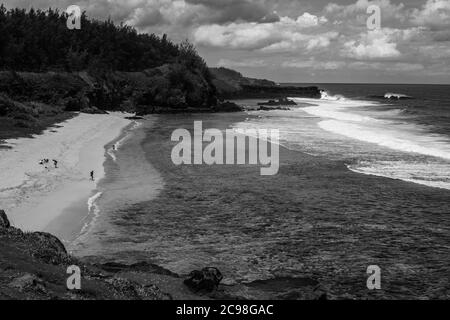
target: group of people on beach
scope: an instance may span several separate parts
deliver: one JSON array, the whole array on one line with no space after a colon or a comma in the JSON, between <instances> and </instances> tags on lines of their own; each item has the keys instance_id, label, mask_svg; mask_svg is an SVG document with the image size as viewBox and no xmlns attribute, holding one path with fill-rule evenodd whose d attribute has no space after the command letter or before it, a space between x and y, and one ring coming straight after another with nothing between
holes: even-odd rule
<instances>
[{"instance_id":1,"label":"group of people on beach","mask_svg":"<svg viewBox=\"0 0 450 320\"><path fill-rule=\"evenodd\" d=\"M49 166L50 160L48 159L43 159L39 161L39 164L44 166L45 168L45 169L49 170ZM54 159L52 159L53 164L55 168L58 168L58 161Z\"/></svg>"},{"instance_id":2,"label":"group of people on beach","mask_svg":"<svg viewBox=\"0 0 450 320\"><path fill-rule=\"evenodd\" d=\"M49 167L50 159L49 159L46 158L39 161L39 165L43 165L46 170L49 170ZM55 169L59 168L58 167L58 160L52 159L53 164ZM94 181L94 173L93 169L90 173L90 177L91 181Z\"/></svg>"}]
</instances>

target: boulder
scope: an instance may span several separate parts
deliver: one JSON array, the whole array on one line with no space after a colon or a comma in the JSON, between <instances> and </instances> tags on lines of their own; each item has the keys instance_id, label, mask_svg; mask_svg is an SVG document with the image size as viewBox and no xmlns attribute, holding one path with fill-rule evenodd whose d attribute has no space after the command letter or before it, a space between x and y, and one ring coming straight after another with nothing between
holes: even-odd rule
<instances>
[{"instance_id":1,"label":"boulder","mask_svg":"<svg viewBox=\"0 0 450 320\"><path fill-rule=\"evenodd\" d=\"M8 228L10 227L10 223L6 214L4 210L0 210L0 228Z\"/></svg>"},{"instance_id":2,"label":"boulder","mask_svg":"<svg viewBox=\"0 0 450 320\"><path fill-rule=\"evenodd\" d=\"M200 271L196 270L192 271L184 281L185 285L195 292L204 291L208 292L212 292L216 289L223 278L222 274L217 268L211 267L206 267Z\"/></svg>"},{"instance_id":3,"label":"boulder","mask_svg":"<svg viewBox=\"0 0 450 320\"><path fill-rule=\"evenodd\" d=\"M60 240L56 237L48 233L40 232L36 232L27 234L27 241L34 243L29 249L31 254L35 257L46 263L50 263L55 265L63 263L70 259L64 246Z\"/></svg>"},{"instance_id":4,"label":"boulder","mask_svg":"<svg viewBox=\"0 0 450 320\"><path fill-rule=\"evenodd\" d=\"M47 247L49 249L53 250L55 253L63 255L67 255L67 252L65 247L60 240L56 237L48 233L42 232L35 232L34 231L33 236L37 238L37 240Z\"/></svg>"}]
</instances>

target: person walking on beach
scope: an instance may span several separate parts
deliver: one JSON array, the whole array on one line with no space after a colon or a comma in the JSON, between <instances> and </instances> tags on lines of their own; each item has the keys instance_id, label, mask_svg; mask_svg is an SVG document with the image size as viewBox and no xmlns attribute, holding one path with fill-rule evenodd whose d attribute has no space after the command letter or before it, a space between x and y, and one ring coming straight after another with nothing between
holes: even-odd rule
<instances>
[{"instance_id":1,"label":"person walking on beach","mask_svg":"<svg viewBox=\"0 0 450 320\"><path fill-rule=\"evenodd\" d=\"M56 168L58 168L58 161L57 160L53 160L54 166Z\"/></svg>"},{"instance_id":2,"label":"person walking on beach","mask_svg":"<svg viewBox=\"0 0 450 320\"><path fill-rule=\"evenodd\" d=\"M94 171L91 171L90 174L91 180L94 181Z\"/></svg>"}]
</instances>

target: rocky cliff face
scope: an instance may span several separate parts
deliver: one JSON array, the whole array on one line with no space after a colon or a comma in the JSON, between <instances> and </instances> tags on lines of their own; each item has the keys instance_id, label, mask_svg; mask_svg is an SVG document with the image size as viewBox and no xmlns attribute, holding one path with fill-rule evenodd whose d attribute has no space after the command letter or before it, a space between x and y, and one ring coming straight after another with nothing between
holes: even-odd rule
<instances>
[{"instance_id":1,"label":"rocky cliff face","mask_svg":"<svg viewBox=\"0 0 450 320\"><path fill-rule=\"evenodd\" d=\"M222 99L239 99L262 98L279 98L291 96L300 97L317 98L321 96L319 88L314 86L310 87L282 86L278 85L274 82L269 80L248 78L236 71L225 68L211 68L210 71L213 78L212 82L216 88L218 97Z\"/></svg>"}]
</instances>

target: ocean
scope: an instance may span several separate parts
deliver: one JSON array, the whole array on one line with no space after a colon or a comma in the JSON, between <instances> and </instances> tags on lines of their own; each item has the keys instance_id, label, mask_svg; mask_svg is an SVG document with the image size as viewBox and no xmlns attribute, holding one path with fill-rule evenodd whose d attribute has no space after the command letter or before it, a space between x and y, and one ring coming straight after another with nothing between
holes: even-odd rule
<instances>
[{"instance_id":1,"label":"ocean","mask_svg":"<svg viewBox=\"0 0 450 320\"><path fill-rule=\"evenodd\" d=\"M351 170L362 173L409 181L435 187L450 189L450 85L400 85L362 84L316 84L324 91L320 100L291 97L300 104L306 103L311 105L292 109L290 112L276 111L237 125L239 127L279 128L282 134L281 141L289 148L335 160L344 160Z\"/></svg>"},{"instance_id":2,"label":"ocean","mask_svg":"<svg viewBox=\"0 0 450 320\"><path fill-rule=\"evenodd\" d=\"M152 262L182 275L206 266L216 266L224 273L224 283L231 285L271 279L276 283L269 286L276 293L286 291L286 283L291 283L293 291L300 277L308 276L318 280L334 298L368 298L370 294L365 286L367 265L380 264L383 270L385 291L376 297L405 298L433 298L449 296L449 270L450 152L450 86L426 85L384 85L318 84L323 91L321 99L291 98L299 104L289 110L255 111L233 118L226 114L153 116L130 127L114 143L115 147L107 146L106 176L89 202L89 213L82 231L67 247L76 255L98 262L114 261L128 263L143 261ZM280 144L290 150L277 176L264 178L253 174L259 170L208 166L176 167L170 164L170 131L203 118L205 128L216 128L223 119L235 119L225 127L280 129ZM256 106L257 100L240 100L241 105Z\"/></svg>"}]
</instances>

